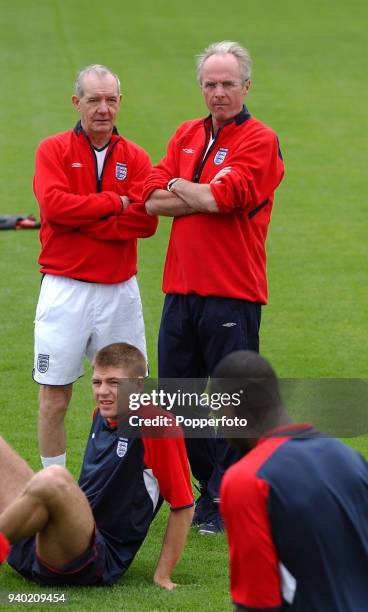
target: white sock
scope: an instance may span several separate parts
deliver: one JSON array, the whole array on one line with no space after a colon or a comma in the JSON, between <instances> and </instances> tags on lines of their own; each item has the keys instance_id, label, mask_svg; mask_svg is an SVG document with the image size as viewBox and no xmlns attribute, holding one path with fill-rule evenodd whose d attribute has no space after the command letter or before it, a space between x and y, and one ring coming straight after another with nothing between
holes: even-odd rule
<instances>
[{"instance_id":1,"label":"white sock","mask_svg":"<svg viewBox=\"0 0 368 612\"><path fill-rule=\"evenodd\" d=\"M48 467L52 465L60 465L64 467L66 466L66 453L63 453L63 454L56 456L49 457L45 457L41 456L41 460L43 467L44 468Z\"/></svg>"}]
</instances>

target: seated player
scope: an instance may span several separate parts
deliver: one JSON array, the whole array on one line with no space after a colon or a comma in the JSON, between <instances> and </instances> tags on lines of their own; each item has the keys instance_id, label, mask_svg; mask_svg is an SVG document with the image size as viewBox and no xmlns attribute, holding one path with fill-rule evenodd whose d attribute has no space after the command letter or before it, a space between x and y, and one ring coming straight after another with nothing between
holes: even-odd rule
<instances>
[{"instance_id":1,"label":"seated player","mask_svg":"<svg viewBox=\"0 0 368 612\"><path fill-rule=\"evenodd\" d=\"M242 391L240 404L225 408L226 416L247 419L248 423L244 431L233 431L225 435L244 456L225 473L221 489L221 508L228 537L230 556L231 593L233 601L239 610L259 610L311 612L362 612L368 609L368 464L359 454L333 438L322 434L308 424L292 424L282 405L276 375L270 365L258 354L248 351L239 351L225 357L215 370L214 378L220 379L216 390Z\"/></svg>"},{"instance_id":2,"label":"seated player","mask_svg":"<svg viewBox=\"0 0 368 612\"><path fill-rule=\"evenodd\" d=\"M171 574L184 548L193 513L193 500L188 462L183 438L178 427L173 437L140 438L121 438L117 426L119 378L145 378L146 362L142 353L130 344L116 343L101 349L95 356L92 387L97 406L86 448L78 486L69 472L61 466L51 466L34 474L27 464L0 437L0 562L6 558L11 566L26 578L44 585L111 585L119 579L129 566L146 536L151 522L164 499L169 502L171 509L160 555L153 577L154 583L169 590L176 586L171 579Z\"/></svg>"}]
</instances>

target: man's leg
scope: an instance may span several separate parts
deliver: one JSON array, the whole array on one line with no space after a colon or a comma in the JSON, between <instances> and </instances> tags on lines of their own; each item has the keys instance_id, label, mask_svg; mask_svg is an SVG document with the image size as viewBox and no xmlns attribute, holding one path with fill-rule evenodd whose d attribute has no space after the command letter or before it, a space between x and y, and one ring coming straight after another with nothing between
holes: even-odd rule
<instances>
[{"instance_id":1,"label":"man's leg","mask_svg":"<svg viewBox=\"0 0 368 612\"><path fill-rule=\"evenodd\" d=\"M205 361L207 369L211 374L218 363L229 353L239 350L252 350L258 352L259 348L259 331L261 319L261 305L235 299L209 297L204 299L203 315L199 324L199 332L204 349ZM207 491L214 503L213 517L201 527L201 533L216 533L223 530L222 521L218 510L220 486L223 474L234 463L239 460L240 456L238 452L230 446L224 438L218 437L216 441L216 458L213 471L208 480Z\"/></svg>"},{"instance_id":2,"label":"man's leg","mask_svg":"<svg viewBox=\"0 0 368 612\"><path fill-rule=\"evenodd\" d=\"M39 419L38 432L41 458L44 467L54 464L65 465L65 441L64 418L72 393L72 383L83 374L83 357L93 325L91 319L94 309L94 285L58 276L46 275L42 283L35 317L35 349L33 377L35 381L41 385L39 395Z\"/></svg>"},{"instance_id":3,"label":"man's leg","mask_svg":"<svg viewBox=\"0 0 368 612\"><path fill-rule=\"evenodd\" d=\"M199 323L198 330L204 350L204 358L206 366L211 374L221 359L232 352L239 350L246 350L259 351L259 332L261 320L261 305L236 299L208 297L203 299L203 315Z\"/></svg>"},{"instance_id":4,"label":"man's leg","mask_svg":"<svg viewBox=\"0 0 368 612\"><path fill-rule=\"evenodd\" d=\"M0 530L6 537L10 544L14 544L25 538L36 535L37 553L42 561L56 569L60 569L65 565L81 556L90 546L94 530L94 519L87 499L70 474L66 469L59 466L52 466L37 473L27 482L23 491L0 515Z\"/></svg>"},{"instance_id":5,"label":"man's leg","mask_svg":"<svg viewBox=\"0 0 368 612\"><path fill-rule=\"evenodd\" d=\"M158 346L158 368L160 383L160 388L164 387L173 392L177 391L178 384L168 379L185 379L180 384L181 392L201 394L206 388L208 376L202 357L202 351L196 329L196 324L193 315L199 296L167 295L165 299L160 328ZM216 459L216 439L214 429L208 427L206 431L201 430L201 437L194 437L196 432L190 428L184 428L186 447L192 473L199 483L200 495L196 502L196 506L192 524L198 525L204 522L212 505L212 501L207 494L207 484L213 472ZM186 417L203 417L208 415L208 409L201 406L192 408L182 407L173 411Z\"/></svg>"},{"instance_id":6,"label":"man's leg","mask_svg":"<svg viewBox=\"0 0 368 612\"><path fill-rule=\"evenodd\" d=\"M175 379L186 379L179 382L181 392L200 395L205 389L207 384L207 375L202 358L201 350L191 315L191 301L195 300L197 296L167 295L165 299L159 334L158 347L158 371L160 382L160 388L165 388L166 392L178 392L178 384ZM211 474L215 457L214 435L214 431L208 431L208 438L194 438L195 431L189 428L186 432L186 446L191 469L195 478L200 481L207 481ZM207 415L208 410L201 406L182 406L173 408L174 414L181 414L186 417L199 417Z\"/></svg>"},{"instance_id":7,"label":"man's leg","mask_svg":"<svg viewBox=\"0 0 368 612\"><path fill-rule=\"evenodd\" d=\"M39 392L39 405L38 436L39 446L42 462L44 467L58 462L61 465L65 465L66 442L64 421L66 412L72 395L72 384L68 385L60 386L41 385Z\"/></svg>"},{"instance_id":8,"label":"man's leg","mask_svg":"<svg viewBox=\"0 0 368 612\"><path fill-rule=\"evenodd\" d=\"M86 354L92 364L95 355L100 349L110 344L118 342L126 342L138 348L147 357L145 330L142 305L138 284L135 275L126 281L111 285L95 284L95 302L96 306L93 319L93 331L89 338L86 349Z\"/></svg>"},{"instance_id":9,"label":"man's leg","mask_svg":"<svg viewBox=\"0 0 368 612\"><path fill-rule=\"evenodd\" d=\"M33 476L33 472L24 460L6 443L4 439L0 437L0 515L12 502L20 493L24 488L27 483ZM9 551L9 543L5 534L3 534L0 526L0 565L6 558Z\"/></svg>"},{"instance_id":10,"label":"man's leg","mask_svg":"<svg viewBox=\"0 0 368 612\"><path fill-rule=\"evenodd\" d=\"M9 506L24 489L26 484L32 477L34 473L28 465L7 443L1 436L0 438L0 514Z\"/></svg>"}]
</instances>

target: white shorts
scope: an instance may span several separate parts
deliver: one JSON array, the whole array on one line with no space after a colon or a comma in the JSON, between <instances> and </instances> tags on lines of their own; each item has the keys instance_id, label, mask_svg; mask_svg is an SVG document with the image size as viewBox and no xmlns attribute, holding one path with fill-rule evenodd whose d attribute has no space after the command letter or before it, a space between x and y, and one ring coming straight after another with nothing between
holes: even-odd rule
<instances>
[{"instance_id":1,"label":"white shorts","mask_svg":"<svg viewBox=\"0 0 368 612\"><path fill-rule=\"evenodd\" d=\"M110 343L126 342L138 347L146 357L146 343L142 307L138 285L135 276L124 282L110 285L84 282L54 275L45 275L42 283L36 312L35 327L35 352L33 377L36 382L47 385L65 385L73 382L84 374L83 361L85 354L91 363L97 351Z\"/></svg>"}]
</instances>

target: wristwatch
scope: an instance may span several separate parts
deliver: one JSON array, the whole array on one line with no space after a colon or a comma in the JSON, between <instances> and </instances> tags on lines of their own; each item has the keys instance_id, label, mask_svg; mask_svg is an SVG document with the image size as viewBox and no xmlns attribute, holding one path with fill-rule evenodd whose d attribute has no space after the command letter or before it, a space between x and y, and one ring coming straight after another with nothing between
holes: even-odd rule
<instances>
[{"instance_id":1,"label":"wristwatch","mask_svg":"<svg viewBox=\"0 0 368 612\"><path fill-rule=\"evenodd\" d=\"M179 180L179 176L178 178L174 178L170 180L167 184L167 190L170 191L172 190L172 186L173 186L175 182Z\"/></svg>"}]
</instances>

